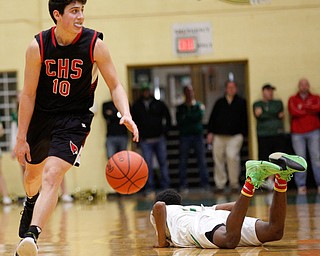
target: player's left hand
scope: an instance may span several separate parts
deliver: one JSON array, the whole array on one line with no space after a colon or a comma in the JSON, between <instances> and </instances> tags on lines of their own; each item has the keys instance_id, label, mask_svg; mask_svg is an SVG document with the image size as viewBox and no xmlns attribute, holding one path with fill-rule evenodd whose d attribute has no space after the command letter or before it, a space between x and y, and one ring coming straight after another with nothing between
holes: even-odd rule
<instances>
[{"instance_id":1,"label":"player's left hand","mask_svg":"<svg viewBox=\"0 0 320 256\"><path fill-rule=\"evenodd\" d=\"M138 142L139 142L139 132L137 126L134 121L133 121L131 117L125 116L121 117L119 124L120 122L121 126L122 124L126 126L128 130L132 132L133 136L133 141Z\"/></svg>"}]
</instances>

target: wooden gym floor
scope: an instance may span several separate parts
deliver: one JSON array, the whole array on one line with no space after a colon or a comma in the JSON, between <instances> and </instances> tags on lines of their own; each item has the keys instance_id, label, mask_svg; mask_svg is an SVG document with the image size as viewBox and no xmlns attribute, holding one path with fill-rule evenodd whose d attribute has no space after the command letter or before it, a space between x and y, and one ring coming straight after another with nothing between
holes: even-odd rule
<instances>
[{"instance_id":1,"label":"wooden gym floor","mask_svg":"<svg viewBox=\"0 0 320 256\"><path fill-rule=\"evenodd\" d=\"M154 255L165 256L173 255L177 256L194 255L254 256L275 255L280 256L285 255L296 256L294 255L311 256L320 255L320 194L312 193L305 196L301 195L296 195L295 191L289 191L286 225L284 238L280 241L265 244L261 247L239 247L234 250L224 250L218 249L214 250L204 249L165 248L159 249L153 248L154 240L154 232L149 220L149 211L152 205L152 201L146 199L141 195L104 198L100 198L90 202L86 200L77 200L73 203L59 203L49 223L41 234L39 241L39 256L109 256L113 255L130 256ZM0 255L12 256L18 241L17 230L23 203L19 202L9 206L0 205ZM239 195L215 195L198 191L192 191L184 198L184 204L201 204L207 205L235 200ZM268 219L268 206L272 194L257 191L248 211L248 215Z\"/></svg>"}]
</instances>

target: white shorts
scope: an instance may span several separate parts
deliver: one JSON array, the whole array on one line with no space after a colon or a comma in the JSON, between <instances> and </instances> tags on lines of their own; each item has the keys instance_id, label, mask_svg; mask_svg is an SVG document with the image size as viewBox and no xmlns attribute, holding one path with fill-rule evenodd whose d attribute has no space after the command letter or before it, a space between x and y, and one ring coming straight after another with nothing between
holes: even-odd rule
<instances>
[{"instance_id":1,"label":"white shorts","mask_svg":"<svg viewBox=\"0 0 320 256\"><path fill-rule=\"evenodd\" d=\"M195 219L190 231L190 235L192 239L199 247L206 248L220 248L209 241L205 235L205 233L211 231L215 227L220 224L226 224L227 218L231 211L220 210L210 211L206 210L198 214ZM245 217L242 227L241 234L241 238L238 246L260 246L262 243L258 240L255 229L255 224L258 219L250 217Z\"/></svg>"}]
</instances>

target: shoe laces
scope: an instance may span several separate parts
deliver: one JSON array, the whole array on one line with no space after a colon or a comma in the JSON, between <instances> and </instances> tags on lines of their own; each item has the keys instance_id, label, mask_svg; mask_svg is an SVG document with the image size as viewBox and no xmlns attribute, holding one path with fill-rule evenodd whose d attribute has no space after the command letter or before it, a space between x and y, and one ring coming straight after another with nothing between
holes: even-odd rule
<instances>
[{"instance_id":1,"label":"shoe laces","mask_svg":"<svg viewBox=\"0 0 320 256\"><path fill-rule=\"evenodd\" d=\"M294 174L289 174L286 179L286 181L290 181L292 179L293 175Z\"/></svg>"},{"instance_id":2,"label":"shoe laces","mask_svg":"<svg viewBox=\"0 0 320 256\"><path fill-rule=\"evenodd\" d=\"M287 174L280 174L280 176L281 178L286 180L287 182L291 180L293 176L293 173L289 173Z\"/></svg>"}]
</instances>

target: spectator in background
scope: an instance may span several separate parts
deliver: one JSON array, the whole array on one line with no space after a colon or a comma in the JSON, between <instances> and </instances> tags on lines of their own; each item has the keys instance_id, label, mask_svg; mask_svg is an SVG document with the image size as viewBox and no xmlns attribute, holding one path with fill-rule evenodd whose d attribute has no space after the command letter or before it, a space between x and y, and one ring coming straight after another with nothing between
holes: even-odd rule
<instances>
[{"instance_id":1,"label":"spectator in background","mask_svg":"<svg viewBox=\"0 0 320 256\"><path fill-rule=\"evenodd\" d=\"M161 189L169 188L170 182L167 159L167 148L166 137L171 125L171 119L169 111L167 107L163 101L155 99L155 98L151 92L151 85L148 83L142 83L141 86L140 96L138 100L133 103L132 110L132 116L138 127L140 132L140 140L138 145L141 147L142 154L148 166L149 171L149 175L147 183L145 187L146 196L152 200L155 196L154 168L153 165L153 156L155 155L158 162L161 175L161 178L159 177Z\"/></svg>"},{"instance_id":2,"label":"spectator in background","mask_svg":"<svg viewBox=\"0 0 320 256\"><path fill-rule=\"evenodd\" d=\"M205 148L203 134L203 126L202 122L204 114L205 108L203 104L195 99L194 92L190 79L185 79L183 83L185 83L183 90L185 98L185 102L177 107L176 116L177 124L179 132L180 137L179 150L179 165L180 187L180 192L188 192L187 171L187 165L190 149L194 149L194 152L196 156L200 175L200 186L205 189L209 189L209 176L208 174L205 156Z\"/></svg>"},{"instance_id":3,"label":"spectator in background","mask_svg":"<svg viewBox=\"0 0 320 256\"><path fill-rule=\"evenodd\" d=\"M107 157L108 159L114 154L120 151L125 150L127 149L128 143L128 134L127 130L125 126L119 124L119 123L121 116L120 112L117 110L113 102L114 101L106 101L108 102L104 102L102 107L103 115L106 121L107 132L106 135L106 147Z\"/></svg>"},{"instance_id":4,"label":"spectator in background","mask_svg":"<svg viewBox=\"0 0 320 256\"><path fill-rule=\"evenodd\" d=\"M253 109L254 115L257 121L257 125L256 127L257 131L258 147L258 159L260 160L269 161L269 155L274 152L281 152L285 151L284 128L283 120L284 116L284 112L283 104L281 100L275 100L273 97L273 93L276 88L270 84L265 84L262 88L262 100L256 101L253 105ZM261 186L271 191L272 191L274 186L274 176L272 175L268 177L268 178L266 183Z\"/></svg>"},{"instance_id":5,"label":"spectator in background","mask_svg":"<svg viewBox=\"0 0 320 256\"><path fill-rule=\"evenodd\" d=\"M298 92L289 98L288 104L288 108L291 118L291 133L292 145L295 152L305 158L307 154L307 148L308 150L310 159L315 181L318 187L318 193L320 193L320 123L319 119L320 107L320 99L319 95L312 94L310 91L310 85L308 79L302 78L298 84ZM306 182L307 178L307 173L295 174L295 181L299 194L307 194L307 186Z\"/></svg>"},{"instance_id":6,"label":"spectator in background","mask_svg":"<svg viewBox=\"0 0 320 256\"><path fill-rule=\"evenodd\" d=\"M69 194L68 188L66 182L66 178L64 177L60 185L61 194L60 196L60 200L65 203L72 203L74 200L73 196Z\"/></svg>"},{"instance_id":7,"label":"spectator in background","mask_svg":"<svg viewBox=\"0 0 320 256\"><path fill-rule=\"evenodd\" d=\"M236 82L228 80L225 84L225 95L219 99L218 99L213 108L209 119L208 128L207 143L212 145L213 151L212 151L214 162L214 179L216 187L216 192L223 192L229 177L229 186L232 192L239 192L240 158L240 153L244 138L247 134L247 114L246 101L236 93L238 90ZM228 176L226 172L225 164L227 166Z\"/></svg>"},{"instance_id":8,"label":"spectator in background","mask_svg":"<svg viewBox=\"0 0 320 256\"><path fill-rule=\"evenodd\" d=\"M1 164L2 159L0 159L0 190L2 197L2 202L4 205L8 205L12 204L12 200L9 196L6 184L2 171L2 162ZM2 157L1 155L0 157Z\"/></svg>"},{"instance_id":9,"label":"spectator in background","mask_svg":"<svg viewBox=\"0 0 320 256\"><path fill-rule=\"evenodd\" d=\"M8 205L12 203L12 199L9 197L7 188L6 184L2 171L2 156L1 147L0 149L0 192L2 196L2 202L4 205ZM4 128L2 124L2 122L0 122L0 137L4 136Z\"/></svg>"}]
</instances>

